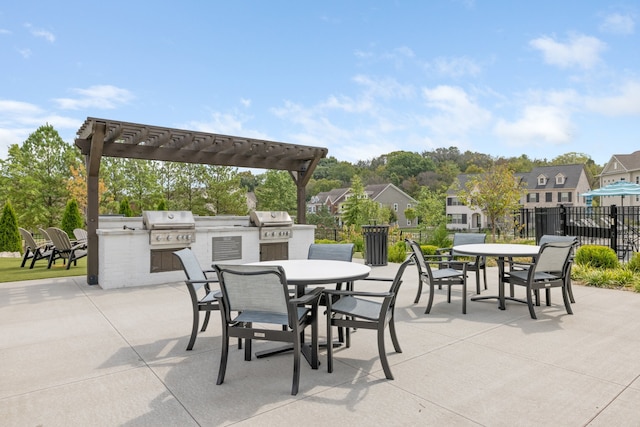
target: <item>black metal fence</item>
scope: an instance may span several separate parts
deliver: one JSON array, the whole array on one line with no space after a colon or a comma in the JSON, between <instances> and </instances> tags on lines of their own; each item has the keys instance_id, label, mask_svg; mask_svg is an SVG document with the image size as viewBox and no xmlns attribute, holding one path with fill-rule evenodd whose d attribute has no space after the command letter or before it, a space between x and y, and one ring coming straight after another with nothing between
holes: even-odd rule
<instances>
[{"instance_id":1,"label":"black metal fence","mask_svg":"<svg viewBox=\"0 0 640 427\"><path fill-rule=\"evenodd\" d=\"M607 246L613 249L621 260L628 260L632 253L640 251L640 206L620 206L612 205L610 206L586 207L564 206L529 209L523 208L513 213L513 227L509 232L508 238L535 239L536 243L543 234L576 236L580 246L590 244ZM340 229L328 229L319 227L316 231L315 239L341 240ZM424 240L421 232L412 233L412 237L420 242Z\"/></svg>"}]
</instances>

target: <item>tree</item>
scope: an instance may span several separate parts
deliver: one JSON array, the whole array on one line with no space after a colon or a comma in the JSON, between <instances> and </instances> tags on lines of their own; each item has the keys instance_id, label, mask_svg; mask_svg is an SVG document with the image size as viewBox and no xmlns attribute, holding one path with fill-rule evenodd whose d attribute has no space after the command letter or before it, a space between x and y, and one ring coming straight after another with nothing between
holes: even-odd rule
<instances>
[{"instance_id":1,"label":"tree","mask_svg":"<svg viewBox=\"0 0 640 427\"><path fill-rule=\"evenodd\" d=\"M435 170L435 166L432 160L417 153L402 151L388 153L384 176L388 179L396 186L400 186L403 181L409 178L417 175L421 172L429 170Z\"/></svg>"},{"instance_id":2,"label":"tree","mask_svg":"<svg viewBox=\"0 0 640 427\"><path fill-rule=\"evenodd\" d=\"M247 205L246 190L242 185L242 178L237 169L226 166L217 166L205 165L203 181L205 192L205 200L207 211L216 215L247 215ZM289 182L293 183L293 179L289 178Z\"/></svg>"},{"instance_id":3,"label":"tree","mask_svg":"<svg viewBox=\"0 0 640 427\"><path fill-rule=\"evenodd\" d=\"M492 240L496 241L496 233L502 225L507 223L511 213L520 207L520 200L526 188L526 184L517 178L506 163L493 166L488 172L470 177L464 188L459 191L457 195L459 199L464 201L472 209L479 209L486 215L492 230Z\"/></svg>"},{"instance_id":4,"label":"tree","mask_svg":"<svg viewBox=\"0 0 640 427\"><path fill-rule=\"evenodd\" d=\"M34 228L38 226L53 226L59 224L64 209L69 196L69 192L66 185L70 175L69 166L78 163L79 152L73 147L63 141L54 127L48 124L40 127L28 137L21 146L14 144L9 147L7 160L1 161L5 184L0 191L0 197L13 201L19 222L26 228Z\"/></svg>"},{"instance_id":5,"label":"tree","mask_svg":"<svg viewBox=\"0 0 640 427\"><path fill-rule=\"evenodd\" d=\"M343 204L343 208L344 212L342 216L343 221L346 226L354 226L357 228L363 225L380 222L387 222L388 218L381 216L379 205L368 198L364 190L364 187L358 175L353 178L348 197Z\"/></svg>"},{"instance_id":6,"label":"tree","mask_svg":"<svg viewBox=\"0 0 640 427\"><path fill-rule=\"evenodd\" d=\"M87 184L86 169L84 163L81 162L76 165L70 165L70 177L67 182L67 187L70 199L75 199L81 212L86 215L87 201ZM100 176L98 184L98 193L99 200L101 200L106 190L105 181Z\"/></svg>"},{"instance_id":7,"label":"tree","mask_svg":"<svg viewBox=\"0 0 640 427\"><path fill-rule=\"evenodd\" d=\"M129 201L126 197L120 202L119 213L120 214L126 217L132 217L133 215Z\"/></svg>"},{"instance_id":8,"label":"tree","mask_svg":"<svg viewBox=\"0 0 640 427\"><path fill-rule=\"evenodd\" d=\"M8 200L4 206L2 214L0 218L0 252L22 252L21 237L18 228L16 215L10 202Z\"/></svg>"},{"instance_id":9,"label":"tree","mask_svg":"<svg viewBox=\"0 0 640 427\"><path fill-rule=\"evenodd\" d=\"M288 211L293 217L297 211L297 189L295 184L289 173L285 171L270 170L260 176L262 182L255 189L257 200L258 209L262 210L281 211Z\"/></svg>"},{"instance_id":10,"label":"tree","mask_svg":"<svg viewBox=\"0 0 640 427\"><path fill-rule=\"evenodd\" d=\"M84 228L84 222L81 215L77 201L74 198L68 201L62 218L61 225L61 229L65 231L69 236L73 236L73 230L77 228Z\"/></svg>"}]
</instances>

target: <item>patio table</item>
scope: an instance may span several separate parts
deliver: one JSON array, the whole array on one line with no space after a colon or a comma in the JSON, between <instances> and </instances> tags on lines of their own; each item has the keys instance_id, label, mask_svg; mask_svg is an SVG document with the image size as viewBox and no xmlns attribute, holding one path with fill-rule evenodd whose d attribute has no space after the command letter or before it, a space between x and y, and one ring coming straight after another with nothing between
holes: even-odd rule
<instances>
[{"instance_id":1,"label":"patio table","mask_svg":"<svg viewBox=\"0 0 640 427\"><path fill-rule=\"evenodd\" d=\"M504 264L505 258L522 257L532 257L538 254L540 250L540 246L536 246L520 244L485 243L483 244L471 244L454 246L453 250L462 255L494 257L497 258L498 269L499 291L499 296L476 296L471 298L472 301L491 299L498 299L499 305L499 309L505 310L505 300L508 299L513 301L522 302L522 300L512 297L506 297L504 294L504 288L500 282L504 279Z\"/></svg>"}]
</instances>

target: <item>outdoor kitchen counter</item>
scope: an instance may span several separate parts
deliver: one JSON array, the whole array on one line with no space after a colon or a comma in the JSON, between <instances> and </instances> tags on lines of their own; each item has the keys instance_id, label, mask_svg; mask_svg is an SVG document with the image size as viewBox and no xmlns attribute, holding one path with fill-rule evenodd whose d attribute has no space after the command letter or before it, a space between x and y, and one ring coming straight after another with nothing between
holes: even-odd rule
<instances>
[{"instance_id":1,"label":"outdoor kitchen counter","mask_svg":"<svg viewBox=\"0 0 640 427\"><path fill-rule=\"evenodd\" d=\"M100 217L100 227L97 231L99 251L98 283L104 289L152 285L183 281L185 277L182 270L156 272L151 273L151 251L156 249L149 244L149 230L144 229L141 218L107 217L105 221ZM259 227L250 226L248 217L223 217L216 223L215 217L196 217L195 240L190 246L203 268L208 268L213 262L241 264L260 261L260 250ZM314 242L315 225L293 225L291 237L288 241L289 260L306 258L309 245ZM228 239L233 249L227 253L232 258L224 260L214 259L213 243L214 239L218 242ZM168 247L167 251L179 250Z\"/></svg>"}]
</instances>

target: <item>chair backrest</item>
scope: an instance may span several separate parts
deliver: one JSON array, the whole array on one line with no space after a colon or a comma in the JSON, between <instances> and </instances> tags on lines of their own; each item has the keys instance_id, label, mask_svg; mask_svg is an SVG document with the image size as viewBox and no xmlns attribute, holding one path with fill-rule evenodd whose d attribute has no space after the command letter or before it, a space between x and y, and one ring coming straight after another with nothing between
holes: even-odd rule
<instances>
[{"instance_id":1,"label":"chair backrest","mask_svg":"<svg viewBox=\"0 0 640 427\"><path fill-rule=\"evenodd\" d=\"M413 253L413 257L416 263L418 270L421 275L426 275L431 281L432 276L431 272L431 268L425 260L424 255L419 245L414 241L410 239L404 239L409 245Z\"/></svg>"},{"instance_id":2,"label":"chair backrest","mask_svg":"<svg viewBox=\"0 0 640 427\"><path fill-rule=\"evenodd\" d=\"M487 235L484 233L454 233L453 246L468 244L480 244L485 243ZM459 255L454 252L456 251L452 251L452 255L456 256Z\"/></svg>"},{"instance_id":3,"label":"chair backrest","mask_svg":"<svg viewBox=\"0 0 640 427\"><path fill-rule=\"evenodd\" d=\"M190 284L196 291L206 284L204 282L207 278L200 265L193 251L188 247L172 253L180 260L187 279L193 281L201 281L201 283L194 283Z\"/></svg>"},{"instance_id":4,"label":"chair backrest","mask_svg":"<svg viewBox=\"0 0 640 427\"><path fill-rule=\"evenodd\" d=\"M77 241L86 242L88 239L88 234L86 230L79 228L77 228L73 230L73 232L74 236Z\"/></svg>"},{"instance_id":5,"label":"chair backrest","mask_svg":"<svg viewBox=\"0 0 640 427\"><path fill-rule=\"evenodd\" d=\"M355 245L352 243L347 244L312 244L309 246L308 259L334 260L351 262Z\"/></svg>"},{"instance_id":6,"label":"chair backrest","mask_svg":"<svg viewBox=\"0 0 640 427\"><path fill-rule=\"evenodd\" d=\"M47 244L49 244L51 243L51 239L48 234L47 232L44 228L38 227L38 230L40 234Z\"/></svg>"},{"instance_id":7,"label":"chair backrest","mask_svg":"<svg viewBox=\"0 0 640 427\"><path fill-rule=\"evenodd\" d=\"M573 241L566 241L562 242L558 242L546 243L541 246L539 254L535 258L534 267L536 272L559 273L564 274L566 265L569 259L573 245Z\"/></svg>"},{"instance_id":8,"label":"chair backrest","mask_svg":"<svg viewBox=\"0 0 640 427\"><path fill-rule=\"evenodd\" d=\"M402 283L402 279L404 272L406 268L411 262L411 258L407 258L400 266L397 272L390 289L390 292L393 292L394 294L393 300L395 301L400 287Z\"/></svg>"},{"instance_id":9,"label":"chair backrest","mask_svg":"<svg viewBox=\"0 0 640 427\"><path fill-rule=\"evenodd\" d=\"M30 232L25 229L19 227L19 231L22 237L25 242L25 251L28 247L32 252L35 252L38 247L33 237Z\"/></svg>"},{"instance_id":10,"label":"chair backrest","mask_svg":"<svg viewBox=\"0 0 640 427\"><path fill-rule=\"evenodd\" d=\"M64 230L54 227L49 227L46 231L50 239L56 250L61 252L65 257L64 251L71 251L72 245L70 239L68 235Z\"/></svg>"},{"instance_id":11,"label":"chair backrest","mask_svg":"<svg viewBox=\"0 0 640 427\"><path fill-rule=\"evenodd\" d=\"M289 292L283 267L277 266L224 265L215 265L214 267L217 273L223 297L224 308L227 314L231 311L245 312L249 311L288 316L289 312L288 304Z\"/></svg>"},{"instance_id":12,"label":"chair backrest","mask_svg":"<svg viewBox=\"0 0 640 427\"><path fill-rule=\"evenodd\" d=\"M577 237L573 236L569 236L549 235L542 235L538 243L541 246L546 243L559 242L570 242L577 243Z\"/></svg>"}]
</instances>

